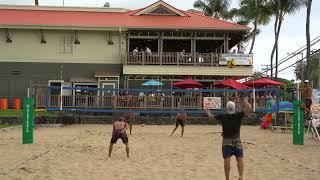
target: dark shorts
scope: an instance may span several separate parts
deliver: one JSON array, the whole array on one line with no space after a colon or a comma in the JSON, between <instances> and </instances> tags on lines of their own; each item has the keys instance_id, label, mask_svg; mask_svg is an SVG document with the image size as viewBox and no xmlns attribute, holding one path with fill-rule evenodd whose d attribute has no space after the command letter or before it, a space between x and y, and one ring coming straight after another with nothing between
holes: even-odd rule
<instances>
[{"instance_id":1,"label":"dark shorts","mask_svg":"<svg viewBox=\"0 0 320 180\"><path fill-rule=\"evenodd\" d=\"M306 99L305 98L304 103L306 107L306 108L310 110L312 104L312 100L310 99Z\"/></svg>"},{"instance_id":2,"label":"dark shorts","mask_svg":"<svg viewBox=\"0 0 320 180\"><path fill-rule=\"evenodd\" d=\"M133 125L133 120L129 119L131 120L127 120L127 122L129 125Z\"/></svg>"},{"instance_id":3,"label":"dark shorts","mask_svg":"<svg viewBox=\"0 0 320 180\"><path fill-rule=\"evenodd\" d=\"M116 133L113 133L110 143L115 144L119 138L121 139L124 144L127 144L128 142L128 137L126 133L114 132Z\"/></svg>"},{"instance_id":4,"label":"dark shorts","mask_svg":"<svg viewBox=\"0 0 320 180\"><path fill-rule=\"evenodd\" d=\"M243 156L243 151L242 144L240 140L241 139L224 139L223 141L222 150L223 158L225 159L230 157L234 155L235 156L239 158L242 158Z\"/></svg>"},{"instance_id":5,"label":"dark shorts","mask_svg":"<svg viewBox=\"0 0 320 180\"><path fill-rule=\"evenodd\" d=\"M180 123L181 127L184 127L184 121L182 120L178 120L180 119L176 120L176 127L180 126L179 125Z\"/></svg>"}]
</instances>

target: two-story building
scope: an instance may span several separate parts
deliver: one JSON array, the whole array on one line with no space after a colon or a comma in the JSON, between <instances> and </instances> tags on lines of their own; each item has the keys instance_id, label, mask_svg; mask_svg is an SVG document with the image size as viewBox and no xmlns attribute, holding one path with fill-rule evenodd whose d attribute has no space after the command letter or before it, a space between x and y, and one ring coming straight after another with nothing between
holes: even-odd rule
<instances>
[{"instance_id":1,"label":"two-story building","mask_svg":"<svg viewBox=\"0 0 320 180\"><path fill-rule=\"evenodd\" d=\"M231 48L238 44L249 29L244 26L205 16L200 12L180 10L160 0L147 7L135 10L116 8L53 7L35 6L0 6L0 98L20 98L28 94L28 87L49 86L47 85L59 86L63 83L70 86L109 88L137 88L143 82L149 79L161 80L164 84L163 88L170 88L172 82L188 78L192 78L204 83L229 77L246 77L252 75L252 56L244 54L230 56L229 52ZM236 68L227 68L225 57L234 58L243 57L248 59L237 64ZM74 94L78 92L69 92Z\"/></svg>"}]
</instances>

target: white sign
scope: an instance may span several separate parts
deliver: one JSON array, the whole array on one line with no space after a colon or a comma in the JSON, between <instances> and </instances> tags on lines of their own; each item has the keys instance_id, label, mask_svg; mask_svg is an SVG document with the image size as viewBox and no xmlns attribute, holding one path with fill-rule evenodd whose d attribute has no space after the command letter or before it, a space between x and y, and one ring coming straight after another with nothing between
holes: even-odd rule
<instances>
[{"instance_id":1,"label":"white sign","mask_svg":"<svg viewBox=\"0 0 320 180\"><path fill-rule=\"evenodd\" d=\"M220 61L219 60L219 65L227 65L227 62L230 61L234 61L236 65L251 65L249 66L253 65L253 58L252 54L222 54L222 57Z\"/></svg>"},{"instance_id":2,"label":"white sign","mask_svg":"<svg viewBox=\"0 0 320 180\"><path fill-rule=\"evenodd\" d=\"M221 98L219 97L204 97L203 100L203 108L206 109L221 109Z\"/></svg>"}]
</instances>

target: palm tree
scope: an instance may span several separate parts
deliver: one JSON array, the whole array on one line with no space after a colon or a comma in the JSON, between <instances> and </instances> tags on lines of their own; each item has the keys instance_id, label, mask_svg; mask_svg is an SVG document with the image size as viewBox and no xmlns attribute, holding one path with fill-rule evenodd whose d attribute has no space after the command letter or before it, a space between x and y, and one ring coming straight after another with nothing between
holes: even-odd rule
<instances>
[{"instance_id":1,"label":"palm tree","mask_svg":"<svg viewBox=\"0 0 320 180\"><path fill-rule=\"evenodd\" d=\"M284 19L285 15L289 14L293 14L298 11L299 11L301 7L305 4L304 0L270 0L270 4L271 3L273 7L275 16L276 16L275 21L274 28L275 40L271 54L270 60L271 72L271 78L273 75L273 60L274 54L276 51L276 69L275 76L277 79L278 73L278 41L282 24Z\"/></svg>"},{"instance_id":2,"label":"palm tree","mask_svg":"<svg viewBox=\"0 0 320 180\"><path fill-rule=\"evenodd\" d=\"M307 48L307 57L306 55L307 60L307 64L306 71L309 72L310 68L310 16L311 12L312 0L308 0L307 3L307 10L306 27L306 32ZM308 72L306 78L308 79L310 78L309 74Z\"/></svg>"},{"instance_id":3,"label":"palm tree","mask_svg":"<svg viewBox=\"0 0 320 180\"><path fill-rule=\"evenodd\" d=\"M238 9L233 9L229 12L230 16L236 16L240 17L242 23L243 22L247 22L246 26L247 25L251 23L253 26L253 30L249 33L252 38L251 46L250 49L249 53L251 54L252 53L255 42L256 35L258 34L258 26L261 25L265 25L269 23L271 19L271 17L273 13L271 9L271 4L266 0L241 0L240 3L240 8Z\"/></svg>"},{"instance_id":4,"label":"palm tree","mask_svg":"<svg viewBox=\"0 0 320 180\"><path fill-rule=\"evenodd\" d=\"M201 10L206 16L210 16L218 19L222 18L227 19L228 17L228 10L230 6L230 0L198 0L194 2L194 8Z\"/></svg>"}]
</instances>

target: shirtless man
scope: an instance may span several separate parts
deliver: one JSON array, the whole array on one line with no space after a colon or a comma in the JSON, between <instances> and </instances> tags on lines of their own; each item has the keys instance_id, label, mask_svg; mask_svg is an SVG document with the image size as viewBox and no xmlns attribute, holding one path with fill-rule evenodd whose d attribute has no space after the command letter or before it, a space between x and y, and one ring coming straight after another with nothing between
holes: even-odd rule
<instances>
[{"instance_id":1,"label":"shirtless man","mask_svg":"<svg viewBox=\"0 0 320 180\"><path fill-rule=\"evenodd\" d=\"M312 104L312 91L313 91L310 85L308 80L305 80L304 83L304 87L300 90L302 90L302 97L303 103L304 103L306 107L309 111L307 111L305 112L308 117L310 114L310 108Z\"/></svg>"},{"instance_id":2,"label":"shirtless man","mask_svg":"<svg viewBox=\"0 0 320 180\"><path fill-rule=\"evenodd\" d=\"M176 115L176 125L171 135L172 136L177 129L180 123L182 129L181 132L181 137L183 137L184 131L184 125L186 124L184 124L187 117L186 113L185 112L179 113Z\"/></svg>"},{"instance_id":3,"label":"shirtless man","mask_svg":"<svg viewBox=\"0 0 320 180\"><path fill-rule=\"evenodd\" d=\"M112 136L109 148L109 158L111 157L111 153L112 153L113 146L117 141L120 137L121 138L123 143L125 144L126 148L127 157L129 158L129 151L128 138L126 132L127 128L128 130L129 125L126 123L124 118L120 118L120 119L114 122L113 125L113 129Z\"/></svg>"},{"instance_id":4,"label":"shirtless man","mask_svg":"<svg viewBox=\"0 0 320 180\"><path fill-rule=\"evenodd\" d=\"M249 115L252 111L252 108L249 102L247 97L242 100L242 112L236 112L235 102L231 101L227 102L226 110L227 114L218 115L214 116L209 110L205 110L205 113L208 115L209 119L219 119L222 123L222 135L223 139L222 144L222 152L224 160L224 166L225 176L226 180L229 180L230 168L230 161L233 154L236 158L237 162L237 166L239 174L239 180L243 179L244 166L243 159L243 150L241 141L240 136L240 130L242 118Z\"/></svg>"}]
</instances>

